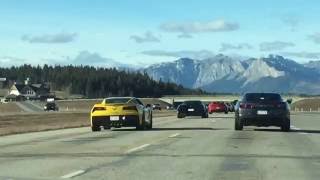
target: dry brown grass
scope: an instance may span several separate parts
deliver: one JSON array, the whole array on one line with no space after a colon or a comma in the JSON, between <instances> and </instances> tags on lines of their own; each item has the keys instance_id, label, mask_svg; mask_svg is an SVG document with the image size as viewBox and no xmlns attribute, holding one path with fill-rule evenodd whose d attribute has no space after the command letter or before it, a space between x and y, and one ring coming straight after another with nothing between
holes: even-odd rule
<instances>
[{"instance_id":1,"label":"dry brown grass","mask_svg":"<svg viewBox=\"0 0 320 180\"><path fill-rule=\"evenodd\" d=\"M319 111L320 109L320 98L315 98L311 99L304 99L296 102L291 105L291 109L293 110L304 111Z\"/></svg>"},{"instance_id":2,"label":"dry brown grass","mask_svg":"<svg viewBox=\"0 0 320 180\"><path fill-rule=\"evenodd\" d=\"M9 113L18 112L22 112L24 111L20 108L14 103L10 102L11 103L0 103L0 111L1 115L3 113Z\"/></svg>"},{"instance_id":3,"label":"dry brown grass","mask_svg":"<svg viewBox=\"0 0 320 180\"><path fill-rule=\"evenodd\" d=\"M69 128L84 127L90 126L89 113L78 112L68 113L67 112L63 113L56 113L48 113L28 114L8 115L0 116L0 136L3 135L16 134L21 133L34 132L52 130ZM154 117L163 117L168 116L175 115L174 111L158 111L154 113Z\"/></svg>"},{"instance_id":4,"label":"dry brown grass","mask_svg":"<svg viewBox=\"0 0 320 180\"><path fill-rule=\"evenodd\" d=\"M101 100L77 100L75 101L57 101L57 104L60 110L67 111L65 110L72 111L87 111L89 112L93 106L93 105L101 102Z\"/></svg>"},{"instance_id":5,"label":"dry brown grass","mask_svg":"<svg viewBox=\"0 0 320 180\"><path fill-rule=\"evenodd\" d=\"M16 134L17 133L33 132L67 128L89 126L89 113L43 113L41 114L22 114L16 115L0 116L0 135Z\"/></svg>"}]
</instances>

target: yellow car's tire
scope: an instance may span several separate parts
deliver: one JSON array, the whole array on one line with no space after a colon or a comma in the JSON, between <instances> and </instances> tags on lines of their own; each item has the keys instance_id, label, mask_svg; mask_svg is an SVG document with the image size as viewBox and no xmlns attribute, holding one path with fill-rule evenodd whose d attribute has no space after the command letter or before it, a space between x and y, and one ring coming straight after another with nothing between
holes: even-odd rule
<instances>
[{"instance_id":1,"label":"yellow car's tire","mask_svg":"<svg viewBox=\"0 0 320 180\"><path fill-rule=\"evenodd\" d=\"M142 124L140 124L140 119L139 121L137 125L136 124L136 129L139 130L145 130L146 127L145 122L145 118L144 120L145 116L145 115L142 116L143 120L142 118Z\"/></svg>"},{"instance_id":2,"label":"yellow car's tire","mask_svg":"<svg viewBox=\"0 0 320 180\"><path fill-rule=\"evenodd\" d=\"M95 125L91 126L91 128L93 132L100 131L101 131L101 128L98 126L93 126Z\"/></svg>"}]
</instances>

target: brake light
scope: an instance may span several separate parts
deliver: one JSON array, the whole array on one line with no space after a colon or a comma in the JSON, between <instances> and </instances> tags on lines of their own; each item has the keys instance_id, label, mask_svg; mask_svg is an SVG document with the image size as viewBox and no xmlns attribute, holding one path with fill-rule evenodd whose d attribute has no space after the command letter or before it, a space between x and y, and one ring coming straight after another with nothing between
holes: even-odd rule
<instances>
[{"instance_id":1,"label":"brake light","mask_svg":"<svg viewBox=\"0 0 320 180\"><path fill-rule=\"evenodd\" d=\"M103 111L107 109L104 107L94 107L92 111L92 113L96 111Z\"/></svg>"},{"instance_id":2,"label":"brake light","mask_svg":"<svg viewBox=\"0 0 320 180\"><path fill-rule=\"evenodd\" d=\"M128 107L123 107L123 110L132 110L137 111L137 110L136 106L126 106Z\"/></svg>"},{"instance_id":3,"label":"brake light","mask_svg":"<svg viewBox=\"0 0 320 180\"><path fill-rule=\"evenodd\" d=\"M238 106L242 109L253 109L254 107L254 105L249 103L240 103L240 106Z\"/></svg>"},{"instance_id":4,"label":"brake light","mask_svg":"<svg viewBox=\"0 0 320 180\"><path fill-rule=\"evenodd\" d=\"M284 103L279 103L274 106L277 108L285 108L286 106L286 104Z\"/></svg>"}]
</instances>

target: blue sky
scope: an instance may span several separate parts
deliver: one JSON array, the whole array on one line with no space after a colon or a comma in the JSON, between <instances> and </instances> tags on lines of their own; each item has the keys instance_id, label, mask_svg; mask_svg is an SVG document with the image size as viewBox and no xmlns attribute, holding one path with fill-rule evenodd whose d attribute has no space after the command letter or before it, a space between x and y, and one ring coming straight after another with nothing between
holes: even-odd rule
<instances>
[{"instance_id":1,"label":"blue sky","mask_svg":"<svg viewBox=\"0 0 320 180\"><path fill-rule=\"evenodd\" d=\"M221 53L232 56L259 57L271 54L278 54L302 62L320 59L320 26L319 19L320 1L310 0L306 2L302 0L270 0L266 1L246 0L226 0L222 1L206 0L160 0L123 0L119 1L95 0L49 0L2 0L0 8L0 66L26 64L79 64L104 65L111 61L115 61L127 64L146 65L166 61L170 61L187 56L194 58L201 59Z\"/></svg>"}]
</instances>

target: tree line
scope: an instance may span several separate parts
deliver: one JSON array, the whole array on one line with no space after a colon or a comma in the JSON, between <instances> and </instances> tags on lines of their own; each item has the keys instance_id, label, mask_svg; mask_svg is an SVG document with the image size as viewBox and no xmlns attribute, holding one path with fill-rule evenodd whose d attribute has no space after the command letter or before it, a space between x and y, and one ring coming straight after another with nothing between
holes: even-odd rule
<instances>
[{"instance_id":1,"label":"tree line","mask_svg":"<svg viewBox=\"0 0 320 180\"><path fill-rule=\"evenodd\" d=\"M7 68L0 68L0 77L4 77L10 80L6 85L9 86L13 81L23 83L26 78L30 78L32 83L49 83L52 91L67 91L71 94L80 94L89 98L96 98L112 96L125 96L148 97L160 97L164 95L199 95L207 93L197 88L196 90L185 88L183 86L168 82L163 82L162 80L156 81L149 77L147 73L125 70L121 70L114 68L100 68L88 66L75 66L71 65L67 66L54 65L56 66L47 65L39 66L23 65L21 66L14 66Z\"/></svg>"}]
</instances>

